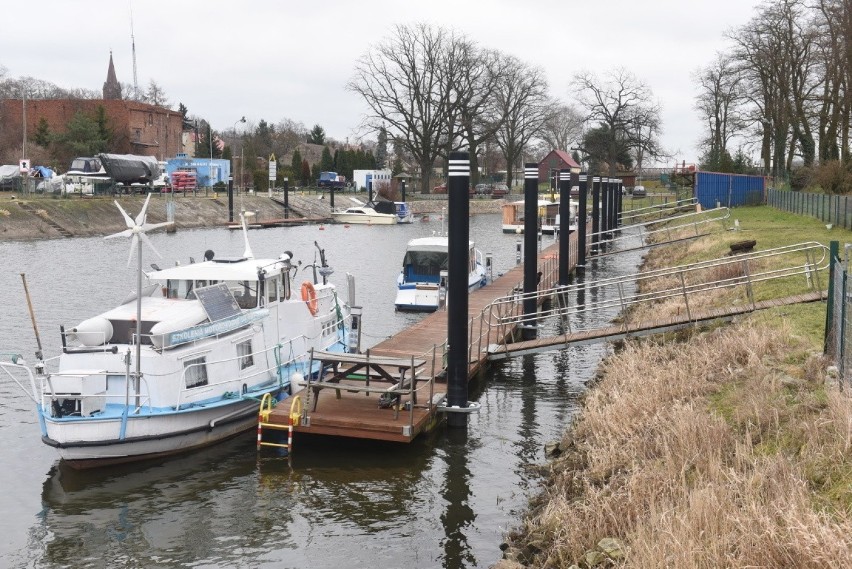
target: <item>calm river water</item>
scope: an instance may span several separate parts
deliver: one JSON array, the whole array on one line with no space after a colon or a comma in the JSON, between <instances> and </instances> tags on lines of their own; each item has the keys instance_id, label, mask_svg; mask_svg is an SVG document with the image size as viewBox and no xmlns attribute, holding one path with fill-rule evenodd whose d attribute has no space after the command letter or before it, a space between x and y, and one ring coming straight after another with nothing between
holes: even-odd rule
<instances>
[{"instance_id":1,"label":"calm river water","mask_svg":"<svg viewBox=\"0 0 852 569\"><path fill-rule=\"evenodd\" d=\"M41 443L33 405L9 379L0 377L0 533L0 567L407 567L487 567L502 557L498 547L506 530L516 525L538 482L525 465L544 462L543 444L559 438L578 406L578 397L609 347L596 345L521 357L494 366L470 397L482 403L482 413L471 416L467 430L442 429L407 446L321 440L295 446L292 463L267 452L257 455L253 433L184 457L89 472L75 472L60 464L54 451ZM36 346L19 274L25 271L46 355L55 355L59 348L59 324L72 325L119 301L136 286L134 271L127 266L127 241L83 238L22 243L0 243L0 352L19 352L31 359ZM371 346L423 316L394 312L395 281L407 240L441 231L439 215L430 221L395 227L342 226L281 228L249 232L255 256L276 256L286 249L307 263L314 261L317 240L335 271L331 278L345 295L345 273L356 275L357 301L364 306L364 342ZM146 264L200 259L207 248L221 256L243 253L242 233L213 228L150 236L164 260L145 250ZM471 217L471 237L481 251L494 253L496 272L514 267L516 236L502 234L498 214ZM600 260L589 278L634 272L640 254L628 253Z\"/></svg>"}]
</instances>

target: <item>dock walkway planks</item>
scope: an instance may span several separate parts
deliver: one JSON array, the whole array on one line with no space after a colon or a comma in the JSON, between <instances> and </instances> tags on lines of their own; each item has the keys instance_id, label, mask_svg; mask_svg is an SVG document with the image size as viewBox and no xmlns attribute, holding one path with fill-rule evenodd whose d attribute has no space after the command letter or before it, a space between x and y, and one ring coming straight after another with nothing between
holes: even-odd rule
<instances>
[{"instance_id":1,"label":"dock walkway planks","mask_svg":"<svg viewBox=\"0 0 852 569\"><path fill-rule=\"evenodd\" d=\"M418 391L415 404L402 407L397 414L396 408L379 408L380 396L374 390L346 389L346 380L335 386L322 385L318 392L304 388L295 393L305 402L305 420L294 428L295 432L401 442L410 442L418 435L431 429L438 422L438 410L435 403L444 398L447 386L442 380L444 349L447 336L447 311L438 310L391 337L370 348L370 356L391 358L399 360L425 360L419 371L415 384ZM523 265L518 265L486 286L470 293L468 312L470 322L469 377L475 375L486 363L485 343L479 340L480 320L483 309L496 299L510 293L523 282ZM540 288L550 288L558 282L558 241L538 254L538 263L542 276ZM570 270L577 264L577 241L575 232L570 235ZM272 411L270 422L287 423L288 413L283 407Z\"/></svg>"}]
</instances>

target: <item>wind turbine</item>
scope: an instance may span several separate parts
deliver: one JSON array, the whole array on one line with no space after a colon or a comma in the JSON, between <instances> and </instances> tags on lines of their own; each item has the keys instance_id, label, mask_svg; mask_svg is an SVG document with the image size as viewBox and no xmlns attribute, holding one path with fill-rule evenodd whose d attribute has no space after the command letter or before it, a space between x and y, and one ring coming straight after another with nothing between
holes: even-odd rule
<instances>
[{"instance_id":1,"label":"wind turbine","mask_svg":"<svg viewBox=\"0 0 852 569\"><path fill-rule=\"evenodd\" d=\"M136 408L139 408L141 368L141 335L142 321L141 310L142 288L142 242L144 241L158 257L162 258L147 236L146 232L171 224L173 222L168 222L153 224L146 223L147 210L151 195L149 192L142 208L136 218L132 219L117 201L113 201L124 218L127 228L126 230L106 236L105 240L120 237L131 237L131 244L127 265L130 266L134 250L136 248L138 261L137 273L136 310L136 332L135 345L136 349L135 376Z\"/></svg>"}]
</instances>

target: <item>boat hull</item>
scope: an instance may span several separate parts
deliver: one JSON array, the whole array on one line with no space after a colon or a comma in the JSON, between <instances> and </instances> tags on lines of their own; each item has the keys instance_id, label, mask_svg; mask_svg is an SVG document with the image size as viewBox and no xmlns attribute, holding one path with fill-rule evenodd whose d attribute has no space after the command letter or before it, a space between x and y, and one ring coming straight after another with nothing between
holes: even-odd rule
<instances>
[{"instance_id":1,"label":"boat hull","mask_svg":"<svg viewBox=\"0 0 852 569\"><path fill-rule=\"evenodd\" d=\"M45 420L46 434L43 438L44 443L57 449L61 458L74 468L89 468L171 455L211 445L256 427L258 404L255 399L242 399L226 405L217 405L210 408L168 413L142 415L128 418L125 427L125 436L121 438L122 422L121 417L98 420L59 421L50 419Z\"/></svg>"},{"instance_id":2,"label":"boat hull","mask_svg":"<svg viewBox=\"0 0 852 569\"><path fill-rule=\"evenodd\" d=\"M386 214L364 215L340 213L332 213L332 217L335 222L349 224L378 225L392 225L398 223L398 217L394 214Z\"/></svg>"}]
</instances>

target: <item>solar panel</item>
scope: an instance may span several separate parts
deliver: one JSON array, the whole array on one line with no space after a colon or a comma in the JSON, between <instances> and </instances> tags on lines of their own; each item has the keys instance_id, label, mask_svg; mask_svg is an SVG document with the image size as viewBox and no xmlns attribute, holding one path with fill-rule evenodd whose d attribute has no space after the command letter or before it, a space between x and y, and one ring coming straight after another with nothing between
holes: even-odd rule
<instances>
[{"instance_id":1,"label":"solar panel","mask_svg":"<svg viewBox=\"0 0 852 569\"><path fill-rule=\"evenodd\" d=\"M195 295L201 303L210 321L213 322L236 315L242 312L232 293L224 283L220 283L213 285L195 289Z\"/></svg>"}]
</instances>

